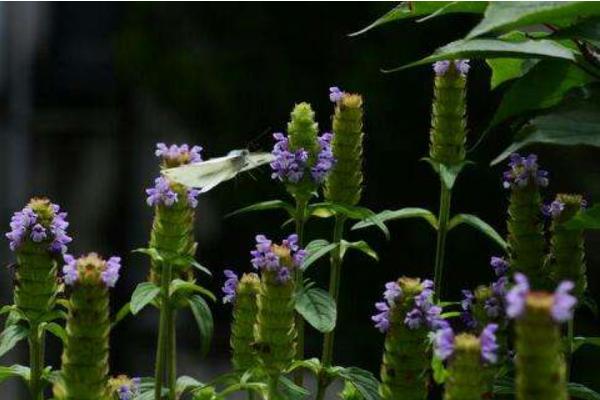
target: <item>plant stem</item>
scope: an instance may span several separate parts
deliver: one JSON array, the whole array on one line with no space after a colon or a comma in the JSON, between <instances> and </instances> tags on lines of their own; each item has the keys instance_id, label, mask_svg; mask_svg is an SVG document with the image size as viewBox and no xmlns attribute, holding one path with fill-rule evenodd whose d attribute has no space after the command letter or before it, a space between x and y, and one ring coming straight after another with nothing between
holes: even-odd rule
<instances>
[{"instance_id":1,"label":"plant stem","mask_svg":"<svg viewBox=\"0 0 600 400\"><path fill-rule=\"evenodd\" d=\"M176 390L177 371L176 364L177 357L176 346L176 313L169 301L168 308L168 338L167 361L168 359L167 368L167 381L169 389L169 400L176 400L177 395Z\"/></svg>"},{"instance_id":2,"label":"plant stem","mask_svg":"<svg viewBox=\"0 0 600 400\"><path fill-rule=\"evenodd\" d=\"M304 244L304 230L306 218L305 217L308 201L303 199L296 199L295 227L298 238L298 243L301 248ZM297 331L297 340L296 359L301 360L304 358L304 319L300 314L296 313L295 323ZM304 286L303 271L301 268L295 268L295 278L296 288L300 289ZM301 387L303 384L303 373L299 370L294 376L294 382Z\"/></svg>"},{"instance_id":3,"label":"plant stem","mask_svg":"<svg viewBox=\"0 0 600 400\"><path fill-rule=\"evenodd\" d=\"M159 332L156 355L155 374L155 378L154 382L155 388L155 393L154 400L160 400L162 397L162 392L165 366L166 362L166 351L168 348L168 319L169 287L171 279L171 265L164 265L162 269L161 278L161 302L160 313Z\"/></svg>"},{"instance_id":4,"label":"plant stem","mask_svg":"<svg viewBox=\"0 0 600 400\"><path fill-rule=\"evenodd\" d=\"M41 378L44 367L44 352L42 335L40 327L36 322L31 328L29 339L30 365L31 376L30 379L30 387L31 395L33 400L43 400L43 387Z\"/></svg>"},{"instance_id":5,"label":"plant stem","mask_svg":"<svg viewBox=\"0 0 600 400\"><path fill-rule=\"evenodd\" d=\"M277 385L279 378L278 376L270 376L268 379L268 391L267 400L277 400L278 398L278 390Z\"/></svg>"},{"instance_id":6,"label":"plant stem","mask_svg":"<svg viewBox=\"0 0 600 400\"><path fill-rule=\"evenodd\" d=\"M574 330L574 319L569 319L567 328L568 330L567 336L568 334L568 339L566 355L566 376L567 382L570 382L570 375L572 368L572 354L573 350Z\"/></svg>"},{"instance_id":7,"label":"plant stem","mask_svg":"<svg viewBox=\"0 0 600 400\"><path fill-rule=\"evenodd\" d=\"M440 175L440 200L438 220L437 242L436 249L434 276L434 282L435 300L438 301L441 297L442 293L442 289L441 285L443 276L446 237L447 235L451 201L451 189L447 188L443 180Z\"/></svg>"}]
</instances>

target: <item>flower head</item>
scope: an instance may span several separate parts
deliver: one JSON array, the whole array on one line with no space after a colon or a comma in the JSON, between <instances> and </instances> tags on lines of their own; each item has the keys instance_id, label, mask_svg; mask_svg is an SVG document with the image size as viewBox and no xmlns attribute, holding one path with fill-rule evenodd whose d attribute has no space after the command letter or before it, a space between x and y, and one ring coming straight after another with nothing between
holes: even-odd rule
<instances>
[{"instance_id":1,"label":"flower head","mask_svg":"<svg viewBox=\"0 0 600 400\"><path fill-rule=\"evenodd\" d=\"M495 332L499 329L497 324L488 324L483 330L480 335L481 353L482 359L490 363L496 363L498 358L497 353L499 346L497 343Z\"/></svg>"},{"instance_id":2,"label":"flower head","mask_svg":"<svg viewBox=\"0 0 600 400\"><path fill-rule=\"evenodd\" d=\"M530 291L529 283L525 275L517 272L514 276L515 284L511 290L506 295L506 302L507 306L506 313L511 318L519 318L524 312L526 299Z\"/></svg>"},{"instance_id":3,"label":"flower head","mask_svg":"<svg viewBox=\"0 0 600 400\"><path fill-rule=\"evenodd\" d=\"M448 60L438 61L433 64L433 69L437 77L438 76L444 76L450 70L451 66L462 76L466 76L470 68L469 60L464 59L460 59L451 61Z\"/></svg>"},{"instance_id":4,"label":"flower head","mask_svg":"<svg viewBox=\"0 0 600 400\"><path fill-rule=\"evenodd\" d=\"M573 290L575 286L573 282L569 281L563 281L558 286L554 293L553 304L551 312L553 319L557 322L565 322L573 318L574 308L578 300L568 292Z\"/></svg>"},{"instance_id":5,"label":"flower head","mask_svg":"<svg viewBox=\"0 0 600 400\"><path fill-rule=\"evenodd\" d=\"M223 303L233 303L235 300L237 289L239 283L239 279L237 275L231 270L227 269L223 271L226 278L227 278L222 289L223 295L224 293L223 299Z\"/></svg>"},{"instance_id":6,"label":"flower head","mask_svg":"<svg viewBox=\"0 0 600 400\"><path fill-rule=\"evenodd\" d=\"M103 284L105 287L110 288L114 287L119 278L119 272L121 268L121 258L114 256L105 261L95 253L91 253L78 259L68 254L64 256L64 265L62 269L63 275L63 279L66 285L73 286L76 284L91 285Z\"/></svg>"},{"instance_id":7,"label":"flower head","mask_svg":"<svg viewBox=\"0 0 600 400\"><path fill-rule=\"evenodd\" d=\"M543 206L542 209L543 214L548 217L557 218L560 216L563 211L565 207L565 205L562 201L558 200L554 200L549 204Z\"/></svg>"},{"instance_id":8,"label":"flower head","mask_svg":"<svg viewBox=\"0 0 600 400\"><path fill-rule=\"evenodd\" d=\"M201 153L203 149L199 146L194 146L190 147L186 143L179 146L175 144L168 146L164 143L157 143L156 146L155 155L161 159L165 167L174 167L202 161Z\"/></svg>"},{"instance_id":9,"label":"flower head","mask_svg":"<svg viewBox=\"0 0 600 400\"><path fill-rule=\"evenodd\" d=\"M140 393L140 389L141 379L138 377L130 379L126 376L122 375L117 377L110 380L110 384L114 389L119 400L134 400Z\"/></svg>"},{"instance_id":10,"label":"flower head","mask_svg":"<svg viewBox=\"0 0 600 400\"><path fill-rule=\"evenodd\" d=\"M336 103L342 100L344 93L345 92L341 91L339 87L335 86L329 88L329 98L331 102Z\"/></svg>"},{"instance_id":11,"label":"flower head","mask_svg":"<svg viewBox=\"0 0 600 400\"><path fill-rule=\"evenodd\" d=\"M385 284L384 299L390 304L394 303L398 298L402 296L402 290L396 281L392 281Z\"/></svg>"},{"instance_id":12,"label":"flower head","mask_svg":"<svg viewBox=\"0 0 600 400\"><path fill-rule=\"evenodd\" d=\"M15 212L11 219L10 225L11 231L5 235L10 241L10 249L13 251L17 250L26 240L30 240L35 243L48 243L48 251L55 253L65 253L67 249L67 244L71 242L72 238L67 235L66 230L69 224L66 220L67 213L60 211L60 207L46 199L33 198L28 205L20 211Z\"/></svg>"},{"instance_id":13,"label":"flower head","mask_svg":"<svg viewBox=\"0 0 600 400\"><path fill-rule=\"evenodd\" d=\"M500 277L504 276L508 272L509 264L503 257L499 257L493 256L492 258L491 256L490 264L492 267L496 276Z\"/></svg>"},{"instance_id":14,"label":"flower head","mask_svg":"<svg viewBox=\"0 0 600 400\"><path fill-rule=\"evenodd\" d=\"M525 158L516 153L510 155L510 160L508 165L510 169L504 172L503 179L503 185L506 189L513 188L522 188L531 185L542 187L546 187L548 184L548 172L539 168L537 161L537 157L535 154L531 154Z\"/></svg>"},{"instance_id":15,"label":"flower head","mask_svg":"<svg viewBox=\"0 0 600 400\"><path fill-rule=\"evenodd\" d=\"M436 356L442 360L446 360L453 354L455 345L455 336L453 331L451 327L446 327L439 330L435 333L434 340L434 352Z\"/></svg>"},{"instance_id":16,"label":"flower head","mask_svg":"<svg viewBox=\"0 0 600 400\"><path fill-rule=\"evenodd\" d=\"M188 206L192 208L196 208L198 204L197 197L201 194L199 190L192 188L188 188L180 186L179 189L176 189L176 185L171 183L166 177L162 176L155 179L155 186L146 189L147 199L147 204L150 206L157 206L162 205L168 207L170 207L179 202L181 197L178 190L184 190L185 198Z\"/></svg>"},{"instance_id":17,"label":"flower head","mask_svg":"<svg viewBox=\"0 0 600 400\"><path fill-rule=\"evenodd\" d=\"M250 252L252 257L251 262L254 268L263 271L275 272L278 283L287 283L291 278L291 269L300 268L307 254L305 250L299 247L298 242L298 235L292 234L282 241L279 245L275 244L263 235L257 235L255 239L256 243L255 249Z\"/></svg>"}]
</instances>

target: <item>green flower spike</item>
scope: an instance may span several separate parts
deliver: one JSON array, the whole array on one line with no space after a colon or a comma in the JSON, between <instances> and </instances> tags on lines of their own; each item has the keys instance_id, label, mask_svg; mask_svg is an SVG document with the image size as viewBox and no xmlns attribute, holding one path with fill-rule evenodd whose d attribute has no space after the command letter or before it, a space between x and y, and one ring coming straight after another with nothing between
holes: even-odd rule
<instances>
[{"instance_id":1,"label":"green flower spike","mask_svg":"<svg viewBox=\"0 0 600 400\"><path fill-rule=\"evenodd\" d=\"M510 196L508 212L509 216L507 224L510 261L510 268L513 273L519 272L529 277L532 287L536 289L548 287L547 277L543 269L543 262L545 257L546 245L544 234L544 226L542 216L542 202L539 188L548 186L547 172L539 169L536 156L532 154L525 158L517 154L512 154L509 163L510 169L504 173L504 187L510 190Z\"/></svg>"},{"instance_id":2,"label":"green flower spike","mask_svg":"<svg viewBox=\"0 0 600 400\"><path fill-rule=\"evenodd\" d=\"M119 257L112 257L106 262L97 255L92 253L78 259L68 256L64 257L67 263L63 269L66 284L70 286L70 293L68 303L68 315L66 327L66 339L62 357L62 382L55 390L55 397L66 400L106 400L111 398L108 383L109 359L109 334L110 330L109 309L109 288L114 286L119 277L120 261Z\"/></svg>"},{"instance_id":3,"label":"green flower spike","mask_svg":"<svg viewBox=\"0 0 600 400\"><path fill-rule=\"evenodd\" d=\"M466 136L466 78L469 67L467 60L459 60L455 61L441 61L434 64L434 70L436 74L434 85L434 96L432 112L432 125L430 133L430 140L429 153L432 161L446 165L458 165L464 161L466 152L465 148Z\"/></svg>"},{"instance_id":4,"label":"green flower spike","mask_svg":"<svg viewBox=\"0 0 600 400\"><path fill-rule=\"evenodd\" d=\"M257 366L256 353L253 349L254 340L254 329L258 309L257 304L257 295L260 289L260 280L257 274L252 273L242 275L235 291L235 299L233 302L233 322L232 322L230 343L232 351L232 363L236 371L244 371Z\"/></svg>"},{"instance_id":5,"label":"green flower spike","mask_svg":"<svg viewBox=\"0 0 600 400\"><path fill-rule=\"evenodd\" d=\"M400 289L400 293L389 306L389 313L383 321L389 321L384 346L384 351L381 369L381 377L380 394L383 400L422 400L427 398L427 386L428 382L426 372L430 364L428 356L428 339L429 327L424 324L420 324L412 329L408 324L408 314L415 309L415 297L421 295L425 289L423 283L418 279L404 277L397 280L397 285ZM378 326L381 330L385 331L385 326ZM378 302L378 310L381 310L379 305L383 304ZM381 321L375 316L374 321Z\"/></svg>"},{"instance_id":6,"label":"green flower spike","mask_svg":"<svg viewBox=\"0 0 600 400\"><path fill-rule=\"evenodd\" d=\"M362 157L363 149L362 145L363 135L363 101L361 95L355 94L343 93L341 99L336 102L335 113L333 117L333 129L332 152L336 162L326 181L325 192L325 198L329 201L353 206L359 203L361 195L363 178L362 167Z\"/></svg>"},{"instance_id":7,"label":"green flower spike","mask_svg":"<svg viewBox=\"0 0 600 400\"><path fill-rule=\"evenodd\" d=\"M583 229L568 229L563 225L584 207L585 202L582 196L578 195L562 194L558 194L555 201L548 206L546 211L552 218L551 233L552 231L551 246L551 252L550 273L554 282L559 282L563 280L569 280L575 283L574 294L580 299L587 286L584 243Z\"/></svg>"}]
</instances>

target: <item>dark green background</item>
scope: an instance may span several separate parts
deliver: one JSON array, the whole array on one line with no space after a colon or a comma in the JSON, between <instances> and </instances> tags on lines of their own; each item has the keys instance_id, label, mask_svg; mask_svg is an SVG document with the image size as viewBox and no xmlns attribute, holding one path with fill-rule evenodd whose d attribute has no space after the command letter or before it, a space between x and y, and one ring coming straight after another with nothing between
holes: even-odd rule
<instances>
[{"instance_id":1,"label":"dark green background","mask_svg":"<svg viewBox=\"0 0 600 400\"><path fill-rule=\"evenodd\" d=\"M355 39L346 37L392 7L392 3L192 4L163 3L109 4L4 4L0 9L3 30L0 117L5 146L0 150L4 185L1 210L6 229L12 212L34 195L48 195L70 212L73 254L92 251L123 256L125 269L113 297L114 309L120 307L147 272L147 259L129 252L146 244L153 212L145 203L144 190L157 174L154 142L202 144L206 157L219 156L234 148L271 149L270 132L284 129L294 102L307 101L313 105L322 131L329 130L332 106L327 97L329 85L364 94L365 103L365 184L363 204L376 211L411 206L437 209L438 178L420 158L426 155L432 85L432 70L424 67L393 74L382 74L379 68L392 67L417 59L438 46L460 37L476 22L472 17L450 16L419 24L411 21L394 23ZM344 265L335 360L339 365L356 365L377 372L384 337L373 328L369 318L386 282L404 274L431 278L436 236L429 226L417 220L391 223L392 239L388 242L375 230L352 232L351 239L367 239L382 257L379 264L361 255L351 254ZM274 212L223 219L224 214L250 203L287 196L282 186L271 180L267 168L218 187L201 199L197 217L198 259L214 271L214 278L202 282L219 293L223 267L249 271L249 252L256 232L281 238L290 228L279 228L285 216ZM470 158L477 163L458 178L452 210L477 214L505 234L506 195L499 182L503 167L490 168L488 164L510 141L511 131L505 127L496 130ZM450 233L444 298L457 300L461 289L491 280L488 258L499 250L477 232L461 227ZM547 197L558 191L583 192L592 203L600 197L598 152L587 148L537 148L542 166L550 170L551 182ZM156 313L149 310L125 321L112 332L112 364L113 372L147 376L153 371ZM182 313L179 322L180 371L205 380L227 367L230 307L216 304L214 310L216 321L214 345L207 359L200 359L196 329L190 316ZM500 94L489 90L489 69L481 61L474 61L469 79L469 143L474 143L496 107ZM577 353L574 379L600 390L597 351L586 347ZM589 290L598 298L599 234L588 234ZM581 334L598 335L598 322L587 309L579 311L577 329ZM307 226L310 238L330 236L330 221L314 221ZM327 279L327 263L314 266L308 274L323 287ZM308 356L320 355L320 336L312 330L308 334ZM0 295L3 304L11 301L10 272L4 271ZM58 366L58 343L51 341L49 357ZM0 256L7 262L13 260L6 244ZM12 359L25 360L24 349Z\"/></svg>"}]
</instances>

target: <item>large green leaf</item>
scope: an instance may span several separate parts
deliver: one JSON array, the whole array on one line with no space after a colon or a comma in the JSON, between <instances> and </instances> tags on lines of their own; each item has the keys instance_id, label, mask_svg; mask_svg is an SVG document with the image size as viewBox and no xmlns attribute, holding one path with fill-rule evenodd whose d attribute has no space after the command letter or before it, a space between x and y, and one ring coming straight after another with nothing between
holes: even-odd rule
<instances>
[{"instance_id":1,"label":"large green leaf","mask_svg":"<svg viewBox=\"0 0 600 400\"><path fill-rule=\"evenodd\" d=\"M500 234L497 233L492 226L488 224L477 216L470 214L456 214L450 221L448 225L448 230L450 230L461 224L466 224L480 231L503 249L506 250L508 246L507 244Z\"/></svg>"},{"instance_id":2,"label":"large green leaf","mask_svg":"<svg viewBox=\"0 0 600 400\"><path fill-rule=\"evenodd\" d=\"M19 365L13 365L11 366L0 366L0 383L12 377L20 377L26 382L30 379L30 368L25 366Z\"/></svg>"},{"instance_id":3,"label":"large green leaf","mask_svg":"<svg viewBox=\"0 0 600 400\"><path fill-rule=\"evenodd\" d=\"M67 334L65 328L58 324L53 322L44 325L44 329L52 334L56 337L60 339L63 343L66 343L67 338Z\"/></svg>"},{"instance_id":4,"label":"large green leaf","mask_svg":"<svg viewBox=\"0 0 600 400\"><path fill-rule=\"evenodd\" d=\"M22 325L18 324L14 324L7 327L0 335L0 358L4 355L9 351L20 341L26 338L29 334L29 329Z\"/></svg>"},{"instance_id":5,"label":"large green leaf","mask_svg":"<svg viewBox=\"0 0 600 400\"><path fill-rule=\"evenodd\" d=\"M492 127L507 119L530 111L548 108L561 102L566 93L574 88L582 86L590 82L592 78L572 63L562 60L548 59L540 62L529 72L514 83L506 92L499 107L496 112L490 126Z\"/></svg>"},{"instance_id":6,"label":"large green leaf","mask_svg":"<svg viewBox=\"0 0 600 400\"><path fill-rule=\"evenodd\" d=\"M362 240L354 242L349 242L342 239L340 249L340 258L344 258L345 254L348 249L353 249L357 250L370 257L377 261L379 260L377 253L372 249L368 243Z\"/></svg>"},{"instance_id":7,"label":"large green leaf","mask_svg":"<svg viewBox=\"0 0 600 400\"><path fill-rule=\"evenodd\" d=\"M391 22L433 14L438 15L453 13L482 13L487 6L487 2L475 1L471 2L461 1L403 1L391 10L376 20L368 26L349 35L354 36L362 34L378 26Z\"/></svg>"},{"instance_id":8,"label":"large green leaf","mask_svg":"<svg viewBox=\"0 0 600 400\"><path fill-rule=\"evenodd\" d=\"M494 58L557 58L571 61L575 61L575 54L569 49L551 40L526 40L519 42L513 42L495 39L474 39L470 40L459 40L446 45L436 50L433 54L418 61L393 69L385 72L393 72L425 64L431 64L437 61L451 59L470 58L468 59L481 58L489 59Z\"/></svg>"},{"instance_id":9,"label":"large green leaf","mask_svg":"<svg viewBox=\"0 0 600 400\"><path fill-rule=\"evenodd\" d=\"M339 374L345 381L355 386L355 387L366 400L379 400L380 398L378 391L379 386L379 382L371 372L356 367L340 368Z\"/></svg>"},{"instance_id":10,"label":"large green leaf","mask_svg":"<svg viewBox=\"0 0 600 400\"><path fill-rule=\"evenodd\" d=\"M317 239L312 241L307 245L305 249L307 254L301 267L301 269L305 270L322 257L326 255L333 250L339 246L338 243L329 243L328 241L321 239Z\"/></svg>"},{"instance_id":11,"label":"large green leaf","mask_svg":"<svg viewBox=\"0 0 600 400\"><path fill-rule=\"evenodd\" d=\"M316 287L302 288L296 295L295 309L309 324L319 331L323 333L331 332L334 328L336 323L337 314L335 301L331 297L328 292Z\"/></svg>"},{"instance_id":12,"label":"large green leaf","mask_svg":"<svg viewBox=\"0 0 600 400\"><path fill-rule=\"evenodd\" d=\"M200 293L207 297L213 301L216 301L216 296L212 292L205 288L197 284L193 281L187 281L180 279L175 279L170 283L169 288L169 292L170 296L176 296L180 298L183 297L188 296L193 293Z\"/></svg>"},{"instance_id":13,"label":"large green leaf","mask_svg":"<svg viewBox=\"0 0 600 400\"><path fill-rule=\"evenodd\" d=\"M301 400L306 398L311 393L302 387L297 385L292 381L288 378L284 376L280 376L279 379L278 389L280 394L283 395L283 399L290 400Z\"/></svg>"},{"instance_id":14,"label":"large green leaf","mask_svg":"<svg viewBox=\"0 0 600 400\"><path fill-rule=\"evenodd\" d=\"M205 300L199 295L195 295L187 299L201 335L201 353L206 354L209 350L212 339L214 328L214 322L211 310Z\"/></svg>"},{"instance_id":15,"label":"large green leaf","mask_svg":"<svg viewBox=\"0 0 600 400\"><path fill-rule=\"evenodd\" d=\"M337 203L325 202L309 205L309 215L321 218L328 218L336 215L340 215L352 220L370 220L383 232L387 239L389 239L390 235L389 231L385 225L376 219L376 213L367 208L358 206L351 206Z\"/></svg>"},{"instance_id":16,"label":"large green leaf","mask_svg":"<svg viewBox=\"0 0 600 400\"><path fill-rule=\"evenodd\" d=\"M577 383L571 382L567 384L568 393L574 398L586 400L600 400L600 394L584 385Z\"/></svg>"},{"instance_id":17,"label":"large green leaf","mask_svg":"<svg viewBox=\"0 0 600 400\"><path fill-rule=\"evenodd\" d=\"M130 307L130 311L134 316L146 306L153 301L160 292L160 288L153 283L149 282L145 282L138 284L132 295L129 307Z\"/></svg>"},{"instance_id":18,"label":"large green leaf","mask_svg":"<svg viewBox=\"0 0 600 400\"><path fill-rule=\"evenodd\" d=\"M565 226L570 229L588 229L593 230L600 229L600 204L598 204L593 206L588 209L583 210L579 212L570 220L566 222Z\"/></svg>"},{"instance_id":19,"label":"large green leaf","mask_svg":"<svg viewBox=\"0 0 600 400\"><path fill-rule=\"evenodd\" d=\"M586 41L593 45L593 46L600 47L600 18L590 18L581 22L559 31L552 35L552 38L560 39L573 38Z\"/></svg>"},{"instance_id":20,"label":"large green leaf","mask_svg":"<svg viewBox=\"0 0 600 400\"><path fill-rule=\"evenodd\" d=\"M492 90L496 88L500 85L506 82L520 77L526 74L535 65L540 61L537 59L502 58L501 58L485 60L492 70L492 75L490 85Z\"/></svg>"},{"instance_id":21,"label":"large green leaf","mask_svg":"<svg viewBox=\"0 0 600 400\"><path fill-rule=\"evenodd\" d=\"M278 209L282 209L286 211L289 215L293 216L295 213L294 207L290 204L281 200L271 200L257 203L234 211L226 215L225 218L245 213L252 212L270 210Z\"/></svg>"},{"instance_id":22,"label":"large green leaf","mask_svg":"<svg viewBox=\"0 0 600 400\"><path fill-rule=\"evenodd\" d=\"M600 15L600 8L597 3L585 1L567 1L563 2L553 1L520 1L508 2L500 1L490 3L485 12L483 20L476 26L472 30L467 36L467 38L473 38L487 33L493 31L507 31L515 28L539 24L555 24L564 25L577 18L596 15Z\"/></svg>"},{"instance_id":23,"label":"large green leaf","mask_svg":"<svg viewBox=\"0 0 600 400\"><path fill-rule=\"evenodd\" d=\"M426 221L436 230L438 225L436 216L431 211L421 208L409 207L397 210L385 210L375 216L374 218L381 222L386 222L399 219L416 218L420 218ZM372 220L364 220L359 222L352 227L352 230L360 229L372 226L375 224Z\"/></svg>"},{"instance_id":24,"label":"large green leaf","mask_svg":"<svg viewBox=\"0 0 600 400\"><path fill-rule=\"evenodd\" d=\"M499 163L511 154L528 145L538 143L560 145L587 145L600 147L600 90L581 90L583 96L568 98L555 110L547 114L536 117L516 135L514 142L497 157L492 161L492 165Z\"/></svg>"},{"instance_id":25,"label":"large green leaf","mask_svg":"<svg viewBox=\"0 0 600 400\"><path fill-rule=\"evenodd\" d=\"M581 346L586 345L590 345L598 347L600 347L600 337L575 337L573 340L573 348L572 350L573 352L579 349Z\"/></svg>"}]
</instances>

